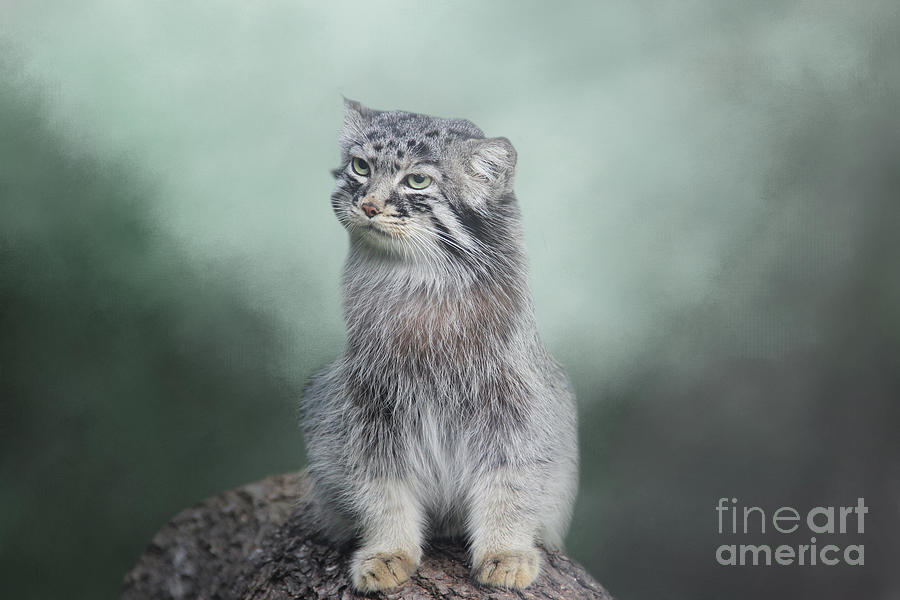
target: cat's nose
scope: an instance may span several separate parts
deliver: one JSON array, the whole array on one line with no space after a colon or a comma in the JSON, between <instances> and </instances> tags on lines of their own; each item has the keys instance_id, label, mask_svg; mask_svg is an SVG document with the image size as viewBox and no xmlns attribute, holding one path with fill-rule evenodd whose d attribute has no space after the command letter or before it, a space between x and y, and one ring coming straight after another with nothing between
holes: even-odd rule
<instances>
[{"instance_id":1,"label":"cat's nose","mask_svg":"<svg viewBox=\"0 0 900 600\"><path fill-rule=\"evenodd\" d=\"M367 217L371 219L382 211L375 205L369 202L363 202L360 207Z\"/></svg>"}]
</instances>

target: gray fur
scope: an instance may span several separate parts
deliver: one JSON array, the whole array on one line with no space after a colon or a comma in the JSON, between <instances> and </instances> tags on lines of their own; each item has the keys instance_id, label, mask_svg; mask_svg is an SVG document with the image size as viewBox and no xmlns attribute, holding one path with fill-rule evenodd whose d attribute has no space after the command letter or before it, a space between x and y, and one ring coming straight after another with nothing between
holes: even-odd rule
<instances>
[{"instance_id":1,"label":"gray fur","mask_svg":"<svg viewBox=\"0 0 900 600\"><path fill-rule=\"evenodd\" d=\"M301 413L311 472L324 510L328 532L340 541L358 537L361 545L350 566L354 584L364 591L399 585L418 564L426 535L462 535L469 541L476 578L485 583L523 588L538 573L536 543L560 549L567 528L577 485L576 415L572 391L564 373L543 347L537 333L528 284L517 201L512 191L516 152L506 138L487 138L471 121L372 110L347 100L344 126L340 136L341 163L331 205L351 237L343 281L344 307L348 338L345 354L313 377L302 397ZM404 182L410 173L428 175L433 181L425 190L414 190ZM363 158L371 169L366 177L353 172L352 158ZM370 220L360 207L364 200L382 211Z\"/></svg>"}]
</instances>

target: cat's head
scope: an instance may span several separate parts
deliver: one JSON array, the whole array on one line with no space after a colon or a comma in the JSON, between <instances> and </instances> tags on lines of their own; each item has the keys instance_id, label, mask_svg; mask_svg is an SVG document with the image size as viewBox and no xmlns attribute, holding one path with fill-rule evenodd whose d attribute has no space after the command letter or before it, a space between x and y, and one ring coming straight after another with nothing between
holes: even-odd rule
<instances>
[{"instance_id":1,"label":"cat's head","mask_svg":"<svg viewBox=\"0 0 900 600\"><path fill-rule=\"evenodd\" d=\"M345 99L345 118L339 141L342 163L333 173L337 181L331 200L336 215L360 247L370 251L413 261L481 265L492 256L509 250L518 243L518 210L512 190L517 152L506 138L486 138L479 128L467 120L440 118L400 111L377 111Z\"/></svg>"}]
</instances>

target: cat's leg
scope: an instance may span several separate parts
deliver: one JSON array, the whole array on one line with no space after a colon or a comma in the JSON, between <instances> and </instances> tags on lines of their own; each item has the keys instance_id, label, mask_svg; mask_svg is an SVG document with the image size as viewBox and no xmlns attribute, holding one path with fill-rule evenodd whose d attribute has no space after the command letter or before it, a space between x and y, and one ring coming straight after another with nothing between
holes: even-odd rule
<instances>
[{"instance_id":1,"label":"cat's leg","mask_svg":"<svg viewBox=\"0 0 900 600\"><path fill-rule=\"evenodd\" d=\"M382 477L368 481L357 488L354 505L358 507L362 545L355 553L351 562L351 578L354 586L360 591L369 592L398 586L408 579L420 562L422 554L421 548L424 524L421 503L407 483L399 478Z\"/></svg>"},{"instance_id":2,"label":"cat's leg","mask_svg":"<svg viewBox=\"0 0 900 600\"><path fill-rule=\"evenodd\" d=\"M569 526L577 490L578 476L577 458L574 453L545 466L543 475L541 479L543 491L543 499L537 538L539 544L549 551L559 551L563 549L564 538Z\"/></svg>"},{"instance_id":3,"label":"cat's leg","mask_svg":"<svg viewBox=\"0 0 900 600\"><path fill-rule=\"evenodd\" d=\"M474 575L478 583L514 588L525 588L537 577L540 563L540 554L535 544L535 538L539 524L539 492L533 470L516 467L501 467L482 473L476 479L469 493L469 511L467 527L471 543L471 552Z\"/></svg>"}]
</instances>

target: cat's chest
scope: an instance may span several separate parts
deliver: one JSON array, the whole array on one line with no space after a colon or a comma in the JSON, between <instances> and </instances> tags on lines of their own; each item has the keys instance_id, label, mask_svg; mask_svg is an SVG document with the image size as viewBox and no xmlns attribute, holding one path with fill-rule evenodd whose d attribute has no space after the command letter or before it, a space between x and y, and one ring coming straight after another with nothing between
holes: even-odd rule
<instances>
[{"instance_id":1,"label":"cat's chest","mask_svg":"<svg viewBox=\"0 0 900 600\"><path fill-rule=\"evenodd\" d=\"M507 306L493 294L481 289L466 289L443 294L411 291L392 293L388 290L379 290L369 297L369 302L351 308L348 312L349 322L348 335L353 342L379 349L382 353L414 361L445 361L451 364L473 360L477 356L501 352L498 343L513 321Z\"/></svg>"},{"instance_id":2,"label":"cat's chest","mask_svg":"<svg viewBox=\"0 0 900 600\"><path fill-rule=\"evenodd\" d=\"M409 420L409 427L404 449L408 462L412 467L417 479L429 485L437 494L437 498L448 498L459 491L455 489L465 477L465 473L471 471L470 465L468 432L470 428L466 426L465 420L433 406L418 406L415 418Z\"/></svg>"}]
</instances>

